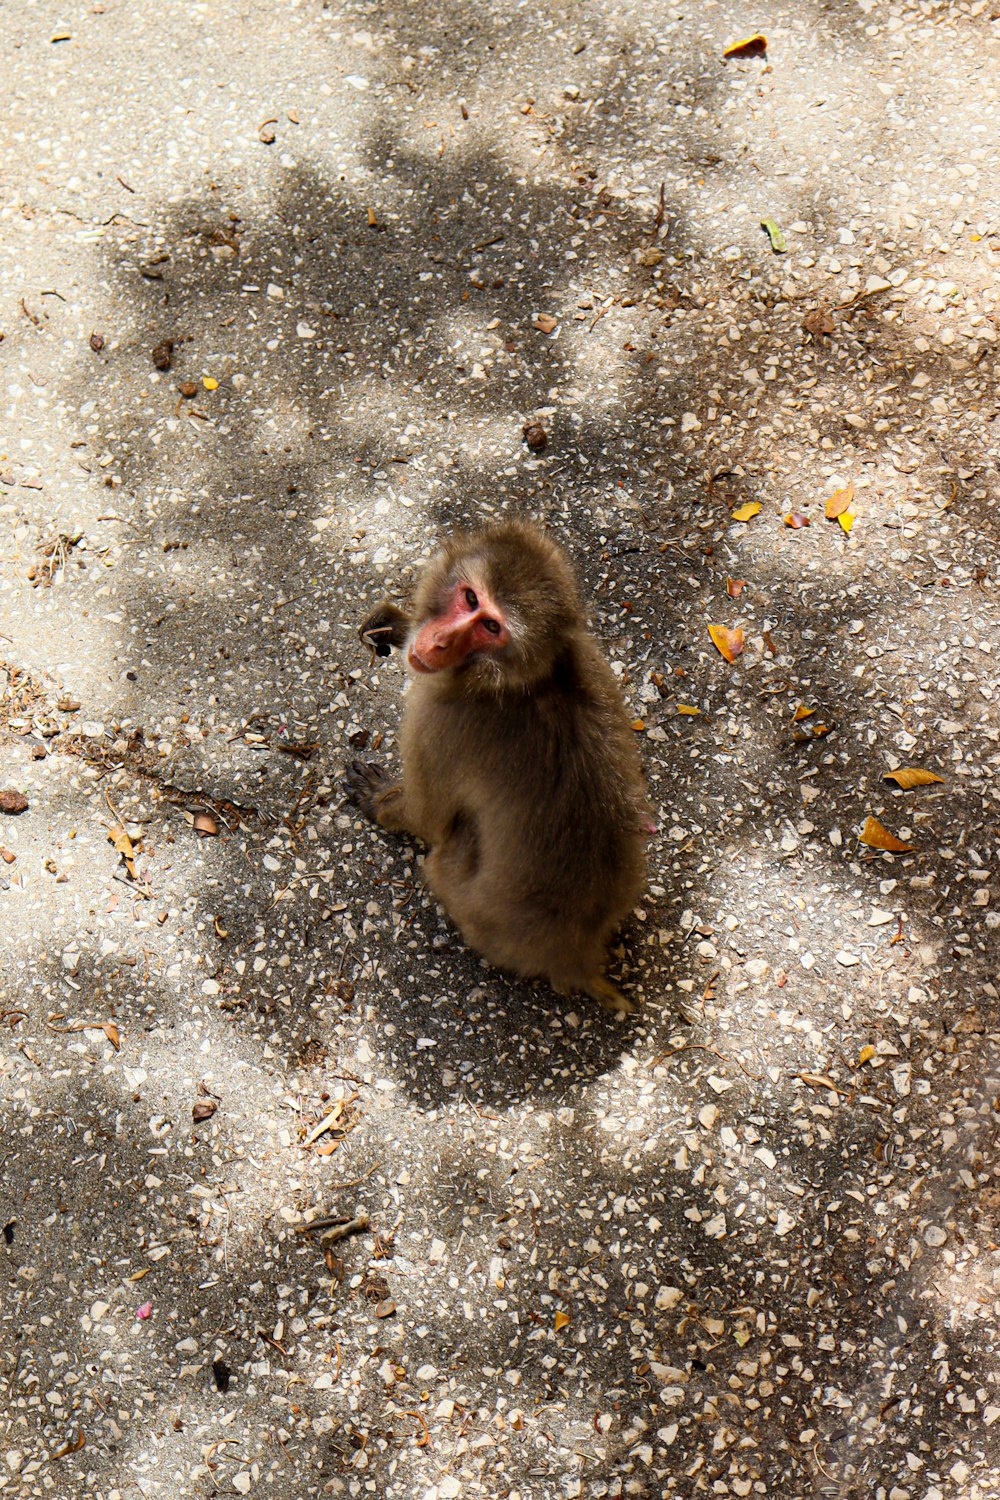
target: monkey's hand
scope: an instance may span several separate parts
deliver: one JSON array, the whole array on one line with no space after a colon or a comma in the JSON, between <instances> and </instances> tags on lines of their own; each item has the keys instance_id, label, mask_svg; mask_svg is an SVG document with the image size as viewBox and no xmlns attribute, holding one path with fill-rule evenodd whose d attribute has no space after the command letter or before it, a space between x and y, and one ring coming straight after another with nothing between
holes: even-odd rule
<instances>
[{"instance_id":1,"label":"monkey's hand","mask_svg":"<svg viewBox=\"0 0 1000 1500\"><path fill-rule=\"evenodd\" d=\"M403 789L401 784L392 782L380 766L355 759L345 772L342 783L346 795L367 818L390 831L403 831L407 829L404 811Z\"/></svg>"},{"instance_id":2,"label":"monkey's hand","mask_svg":"<svg viewBox=\"0 0 1000 1500\"><path fill-rule=\"evenodd\" d=\"M366 617L359 628L359 635L363 642L371 648L377 657L388 657L391 647L399 648L404 644L410 625L409 617L401 609L387 601L383 601Z\"/></svg>"}]
</instances>

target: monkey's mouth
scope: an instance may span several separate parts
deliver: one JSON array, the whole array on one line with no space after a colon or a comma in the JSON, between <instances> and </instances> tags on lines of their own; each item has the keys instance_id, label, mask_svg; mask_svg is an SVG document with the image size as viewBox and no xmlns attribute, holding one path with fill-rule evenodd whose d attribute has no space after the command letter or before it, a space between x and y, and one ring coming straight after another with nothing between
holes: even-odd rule
<instances>
[{"instance_id":1,"label":"monkey's mouth","mask_svg":"<svg viewBox=\"0 0 1000 1500\"><path fill-rule=\"evenodd\" d=\"M425 674L432 673L436 669L428 665L417 656L412 645L408 648L407 657L408 664L415 673Z\"/></svg>"}]
</instances>

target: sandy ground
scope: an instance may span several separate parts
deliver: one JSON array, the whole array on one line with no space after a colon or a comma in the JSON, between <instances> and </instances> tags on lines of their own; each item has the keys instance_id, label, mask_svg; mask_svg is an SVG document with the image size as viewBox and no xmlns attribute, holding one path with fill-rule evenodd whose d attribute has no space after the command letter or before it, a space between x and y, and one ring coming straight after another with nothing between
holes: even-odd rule
<instances>
[{"instance_id":1,"label":"sandy ground","mask_svg":"<svg viewBox=\"0 0 1000 1500\"><path fill-rule=\"evenodd\" d=\"M0 180L0 802L0 1495L182 1500L214 1496L553 1497L643 1496L986 1500L1000 1492L998 571L1000 153L1000 10L987 3L522 4L37 0L0 11L5 128ZM404 681L398 661L370 663L355 624L382 593L402 596L442 530L509 513L544 520L570 550L635 721L658 813L646 892L611 967L641 1009L629 1022L510 979L469 954L419 884L419 853L357 822L338 790L342 764L359 752L392 762ZM330 1243L302 1224L361 1214L368 1226ZM743 630L743 653L726 662L707 626ZM871 816L903 847L892 854L858 840ZM885 774L913 767L940 778L904 790ZM759 27L767 54L722 57ZM541 451L521 440L527 420L547 431ZM842 520L825 503L851 486Z\"/></svg>"}]
</instances>

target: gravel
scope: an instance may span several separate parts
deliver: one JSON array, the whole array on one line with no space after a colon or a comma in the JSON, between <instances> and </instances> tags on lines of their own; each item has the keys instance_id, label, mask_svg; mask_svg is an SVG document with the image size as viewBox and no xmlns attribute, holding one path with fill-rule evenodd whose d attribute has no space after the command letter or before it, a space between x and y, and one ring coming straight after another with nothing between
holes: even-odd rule
<instances>
[{"instance_id":1,"label":"gravel","mask_svg":"<svg viewBox=\"0 0 1000 1500\"><path fill-rule=\"evenodd\" d=\"M10 103L1 197L0 754L0 945L0 1497L386 1496L388 1500L666 1496L986 1500L1000 1491L1000 1103L998 524L999 20L989 3L777 4L752 17L735 4L439 5L100 2L60 12L46 0L0 17ZM506 514L547 522L570 550L636 724L658 813L645 898L624 931L611 974L641 1006L628 1021L504 976L469 953L420 885L418 851L359 822L340 794L340 767L356 753L392 761L404 682L399 661L369 661L355 626L383 592L401 598L442 530ZM721 57L760 22L766 56ZM743 633L731 663L713 644L709 624ZM886 773L915 766L941 778L903 790ZM851 484L849 512L827 520L826 501Z\"/></svg>"}]
</instances>

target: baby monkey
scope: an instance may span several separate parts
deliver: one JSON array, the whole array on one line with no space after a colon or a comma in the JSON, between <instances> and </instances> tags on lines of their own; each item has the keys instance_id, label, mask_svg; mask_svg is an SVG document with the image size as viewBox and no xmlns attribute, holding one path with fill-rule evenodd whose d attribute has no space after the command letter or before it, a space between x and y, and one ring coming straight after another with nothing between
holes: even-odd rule
<instances>
[{"instance_id":1,"label":"baby monkey","mask_svg":"<svg viewBox=\"0 0 1000 1500\"><path fill-rule=\"evenodd\" d=\"M413 680L405 701L401 734L402 780L393 783L378 766L355 760L344 783L355 805L386 830L410 833L428 846L424 877L469 944L493 963L525 977L544 977L560 993L582 992L623 1013L635 1008L603 974L608 942L639 896L644 878L644 836L653 829L634 737L615 678L587 628L573 572L563 551L535 525L513 522L450 537L422 572L409 614L386 601L365 618L359 635L382 656L393 646L403 649Z\"/></svg>"}]
</instances>

